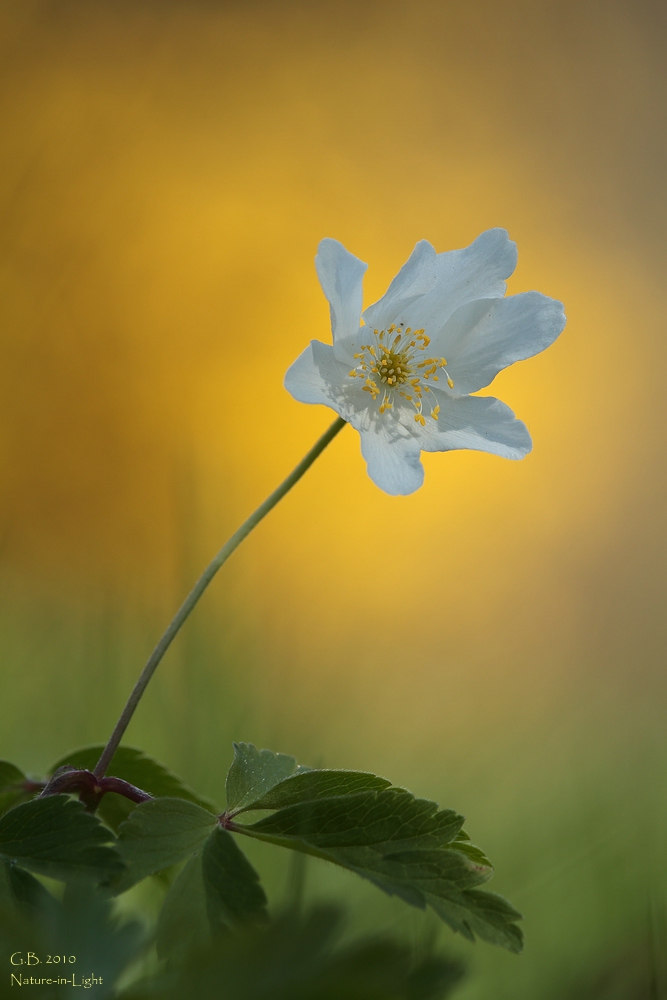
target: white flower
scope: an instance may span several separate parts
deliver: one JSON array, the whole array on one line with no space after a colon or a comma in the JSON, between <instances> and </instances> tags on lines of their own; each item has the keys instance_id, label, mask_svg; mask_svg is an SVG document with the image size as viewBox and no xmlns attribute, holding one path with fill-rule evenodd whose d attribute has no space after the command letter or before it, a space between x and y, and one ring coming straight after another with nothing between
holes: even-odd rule
<instances>
[{"instance_id":1,"label":"white flower","mask_svg":"<svg viewBox=\"0 0 667 1000\"><path fill-rule=\"evenodd\" d=\"M315 267L331 309L333 347L314 340L287 371L284 385L298 401L328 405L360 432L362 453L373 481L388 494L409 494L421 486L424 474L419 452L476 449L516 460L524 457L533 446L526 426L499 399L470 395L490 384L497 373L508 365L539 353L553 342L565 326L563 304L535 291L505 297L505 279L516 269L516 247L504 229L491 229L481 234L468 248L437 254L428 241L420 241L382 298L362 313L362 279L367 266L333 238L321 241Z\"/></svg>"}]
</instances>

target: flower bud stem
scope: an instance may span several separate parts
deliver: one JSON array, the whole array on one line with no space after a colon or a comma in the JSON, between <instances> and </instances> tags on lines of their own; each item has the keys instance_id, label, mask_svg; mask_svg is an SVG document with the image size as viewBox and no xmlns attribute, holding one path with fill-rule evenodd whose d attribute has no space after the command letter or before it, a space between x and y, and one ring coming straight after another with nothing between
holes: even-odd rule
<instances>
[{"instance_id":1,"label":"flower bud stem","mask_svg":"<svg viewBox=\"0 0 667 1000\"><path fill-rule=\"evenodd\" d=\"M96 778L103 777L124 734L138 704L154 672L171 643L213 578L232 553L246 537L299 480L327 446L345 425L346 421L339 417L320 438L293 471L235 532L220 550L206 568L183 603L156 646L146 664L132 692L108 742L93 772Z\"/></svg>"}]
</instances>

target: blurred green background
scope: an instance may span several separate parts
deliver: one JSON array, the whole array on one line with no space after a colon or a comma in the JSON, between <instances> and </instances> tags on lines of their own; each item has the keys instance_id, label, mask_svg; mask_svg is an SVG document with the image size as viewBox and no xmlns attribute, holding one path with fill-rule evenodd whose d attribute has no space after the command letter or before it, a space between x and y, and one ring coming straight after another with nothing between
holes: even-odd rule
<instances>
[{"instance_id":1,"label":"blurred green background","mask_svg":"<svg viewBox=\"0 0 667 1000\"><path fill-rule=\"evenodd\" d=\"M233 739L248 740L320 765L371 769L467 815L467 827L497 865L493 884L525 913L526 951L520 958L441 936L472 964L460 1000L667 996L665 925L665 464L667 69L665 7L649 0L511 1L239 0L6 0L0 7L0 263L1 756L37 773L78 745L105 740L145 657L205 561L298 460L331 420L330 410L300 406L282 388L283 373L310 338L329 339L328 308L315 278L313 258L319 238L332 235L369 264L365 302L377 299L418 238L428 238L439 251L467 245L485 228L504 225L519 245L519 265L509 292L536 288L565 302L569 326L549 352L502 374L491 388L529 424L536 449L522 464L473 453L425 456L426 485L410 498L387 498L367 478L355 434L347 430L228 564L164 662L127 736L220 802ZM420 940L429 922L340 872L312 863L310 892L354 901L358 925L389 927ZM287 858L253 854L277 901L285 889ZM389 564L376 539L387 530L404 542ZM399 621L408 635L405 645L390 638Z\"/></svg>"}]
</instances>

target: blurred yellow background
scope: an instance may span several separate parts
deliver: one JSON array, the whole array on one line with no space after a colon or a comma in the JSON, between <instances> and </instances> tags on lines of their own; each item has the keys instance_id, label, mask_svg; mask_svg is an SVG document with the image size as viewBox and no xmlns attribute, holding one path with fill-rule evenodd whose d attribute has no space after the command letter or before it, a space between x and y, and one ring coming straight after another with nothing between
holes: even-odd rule
<instances>
[{"instance_id":1,"label":"blurred yellow background","mask_svg":"<svg viewBox=\"0 0 667 1000\"><path fill-rule=\"evenodd\" d=\"M328 308L312 267L317 242L331 235L368 263L365 304L377 299L419 238L442 250L468 245L484 228L504 226L519 246L519 262L509 293L535 288L565 302L569 325L551 350L500 375L490 390L512 406L533 434L534 452L521 464L468 452L425 456L426 484L407 499L386 497L367 478L356 433L346 428L297 487L226 566L150 688L128 736L219 799L232 738L250 740L316 763L373 769L460 810L498 867L494 887L525 911L528 952L520 960L482 947L463 951L476 966L461 997L559 997L628 942L641 947L664 898L665 764L665 336L666 17L650 0L477 2L138 0L6 0L1 9L0 409L3 709L0 754L38 772L73 746L105 740L144 658L203 564L329 425L332 411L297 404L282 387L283 372L311 338L329 341ZM376 541L388 529L405 543L389 564ZM400 907L378 900L386 922L408 921ZM379 904L371 889L358 907Z\"/></svg>"}]
</instances>

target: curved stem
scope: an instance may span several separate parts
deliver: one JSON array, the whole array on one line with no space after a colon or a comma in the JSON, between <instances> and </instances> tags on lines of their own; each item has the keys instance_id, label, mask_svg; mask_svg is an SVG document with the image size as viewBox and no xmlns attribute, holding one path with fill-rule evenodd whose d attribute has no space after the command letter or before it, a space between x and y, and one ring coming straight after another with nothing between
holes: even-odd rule
<instances>
[{"instance_id":1,"label":"curved stem","mask_svg":"<svg viewBox=\"0 0 667 1000\"><path fill-rule=\"evenodd\" d=\"M147 662L135 686L93 773L98 779L104 775L138 704L151 678L167 649L214 576L237 547L267 514L298 481L321 453L345 425L346 421L338 417L280 486L257 508L229 539L205 569L162 636Z\"/></svg>"}]
</instances>

